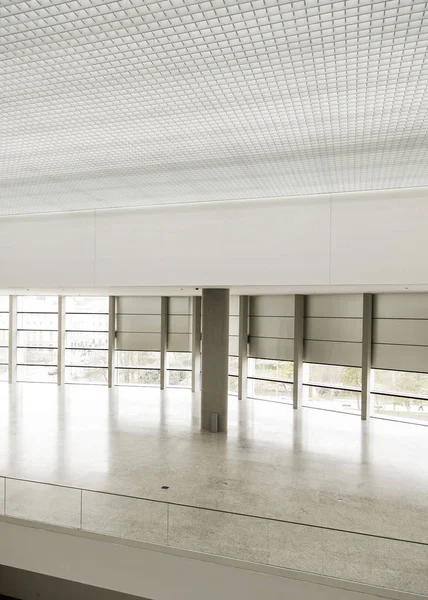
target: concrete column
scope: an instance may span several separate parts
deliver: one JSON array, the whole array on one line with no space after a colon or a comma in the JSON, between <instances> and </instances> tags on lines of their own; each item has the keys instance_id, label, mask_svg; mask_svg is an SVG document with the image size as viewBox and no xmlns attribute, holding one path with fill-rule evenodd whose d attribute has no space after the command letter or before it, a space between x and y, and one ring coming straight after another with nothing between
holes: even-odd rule
<instances>
[{"instance_id":1,"label":"concrete column","mask_svg":"<svg viewBox=\"0 0 428 600\"><path fill-rule=\"evenodd\" d=\"M160 389L163 390L165 389L167 380L167 350L168 328L168 297L161 297L161 343L160 366Z\"/></svg>"},{"instance_id":2,"label":"concrete column","mask_svg":"<svg viewBox=\"0 0 428 600\"><path fill-rule=\"evenodd\" d=\"M116 296L109 296L109 325L108 348L108 387L113 387L115 382L115 353L116 331Z\"/></svg>"},{"instance_id":3,"label":"concrete column","mask_svg":"<svg viewBox=\"0 0 428 600\"><path fill-rule=\"evenodd\" d=\"M227 431L228 400L228 368L229 334L229 289L204 289L202 297L203 307L202 330L202 384L201 407L201 423L203 429L211 430L212 414L218 414L218 431Z\"/></svg>"},{"instance_id":4,"label":"concrete column","mask_svg":"<svg viewBox=\"0 0 428 600\"><path fill-rule=\"evenodd\" d=\"M62 385L65 380L65 297L59 295L58 300L58 363L57 384Z\"/></svg>"},{"instance_id":5,"label":"concrete column","mask_svg":"<svg viewBox=\"0 0 428 600\"><path fill-rule=\"evenodd\" d=\"M294 361L293 384L293 408L298 409L302 407L303 393L303 362L304 340L304 311L305 297L302 295L295 295L294 326Z\"/></svg>"},{"instance_id":6,"label":"concrete column","mask_svg":"<svg viewBox=\"0 0 428 600\"><path fill-rule=\"evenodd\" d=\"M16 383L17 369L17 296L10 296L9 299L9 355L8 359L9 383L12 384Z\"/></svg>"},{"instance_id":7,"label":"concrete column","mask_svg":"<svg viewBox=\"0 0 428 600\"><path fill-rule=\"evenodd\" d=\"M192 392L200 392L201 385L200 384L201 362L201 304L202 300L200 296L194 296L192 300Z\"/></svg>"},{"instance_id":8,"label":"concrete column","mask_svg":"<svg viewBox=\"0 0 428 600\"><path fill-rule=\"evenodd\" d=\"M247 399L248 366L248 341L249 309L249 296L240 296L239 303L239 343L238 366L238 399Z\"/></svg>"},{"instance_id":9,"label":"concrete column","mask_svg":"<svg viewBox=\"0 0 428 600\"><path fill-rule=\"evenodd\" d=\"M372 335L373 313L373 294L368 293L363 295L363 330L362 353L362 392L361 396L362 400L361 413L361 420L367 420L370 416L371 375L372 349Z\"/></svg>"}]
</instances>

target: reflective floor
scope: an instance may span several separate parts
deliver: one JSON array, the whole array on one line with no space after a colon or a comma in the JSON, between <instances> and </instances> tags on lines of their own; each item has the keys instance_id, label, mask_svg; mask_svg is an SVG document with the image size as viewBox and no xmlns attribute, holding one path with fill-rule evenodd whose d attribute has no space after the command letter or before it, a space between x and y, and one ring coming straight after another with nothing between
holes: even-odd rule
<instances>
[{"instance_id":1,"label":"reflective floor","mask_svg":"<svg viewBox=\"0 0 428 600\"><path fill-rule=\"evenodd\" d=\"M149 499L160 499L199 507L223 509L250 515L272 517L294 522L428 543L428 429L421 426L377 420L364 423L356 416L311 409L293 411L290 406L261 401L240 402L231 396L228 434L213 434L199 430L199 398L187 390L169 389L162 393L156 388L119 387L112 391L100 386L67 385L60 388L50 384L0 384L0 476L16 477L131 495Z\"/></svg>"}]
</instances>

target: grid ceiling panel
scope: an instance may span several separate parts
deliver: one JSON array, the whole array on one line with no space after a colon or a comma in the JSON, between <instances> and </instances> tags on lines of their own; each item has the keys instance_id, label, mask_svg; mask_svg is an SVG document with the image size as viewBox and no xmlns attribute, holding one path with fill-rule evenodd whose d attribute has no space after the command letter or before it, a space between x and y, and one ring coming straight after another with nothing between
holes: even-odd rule
<instances>
[{"instance_id":1,"label":"grid ceiling panel","mask_svg":"<svg viewBox=\"0 0 428 600\"><path fill-rule=\"evenodd\" d=\"M428 2L419 0L256 0L252 1L220 0L101 1L97 0L0 0L0 185L0 214L225 200L420 186L428 185L428 95Z\"/></svg>"}]
</instances>

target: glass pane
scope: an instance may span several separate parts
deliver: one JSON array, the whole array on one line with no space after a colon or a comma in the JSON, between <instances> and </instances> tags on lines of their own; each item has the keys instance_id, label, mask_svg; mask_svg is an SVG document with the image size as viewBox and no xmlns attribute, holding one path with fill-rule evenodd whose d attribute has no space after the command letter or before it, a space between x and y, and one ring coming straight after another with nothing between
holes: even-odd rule
<instances>
[{"instance_id":1,"label":"glass pane","mask_svg":"<svg viewBox=\"0 0 428 600\"><path fill-rule=\"evenodd\" d=\"M286 380L293 380L293 362L289 361L280 361L255 358L257 359L249 359L248 363L249 375L260 378Z\"/></svg>"},{"instance_id":2,"label":"glass pane","mask_svg":"<svg viewBox=\"0 0 428 600\"><path fill-rule=\"evenodd\" d=\"M8 348L0 348L0 364L8 364Z\"/></svg>"},{"instance_id":3,"label":"glass pane","mask_svg":"<svg viewBox=\"0 0 428 600\"><path fill-rule=\"evenodd\" d=\"M7 347L9 342L9 332L4 330L0 330L0 346Z\"/></svg>"},{"instance_id":4,"label":"glass pane","mask_svg":"<svg viewBox=\"0 0 428 600\"><path fill-rule=\"evenodd\" d=\"M0 381L8 381L8 366L6 365L0 365Z\"/></svg>"},{"instance_id":5,"label":"glass pane","mask_svg":"<svg viewBox=\"0 0 428 600\"><path fill-rule=\"evenodd\" d=\"M144 368L142 367L160 368L160 352L128 351L116 351L117 367L133 367Z\"/></svg>"},{"instance_id":6,"label":"glass pane","mask_svg":"<svg viewBox=\"0 0 428 600\"><path fill-rule=\"evenodd\" d=\"M58 352L56 349L18 348L17 351L17 364L24 364L57 365L58 361Z\"/></svg>"},{"instance_id":7,"label":"glass pane","mask_svg":"<svg viewBox=\"0 0 428 600\"><path fill-rule=\"evenodd\" d=\"M417 400L404 397L387 396L371 394L371 407L373 416L403 420L407 420L418 421L428 423L428 401L424 400Z\"/></svg>"},{"instance_id":8,"label":"glass pane","mask_svg":"<svg viewBox=\"0 0 428 600\"><path fill-rule=\"evenodd\" d=\"M9 310L9 296L0 296L0 312L8 312Z\"/></svg>"},{"instance_id":9,"label":"glass pane","mask_svg":"<svg viewBox=\"0 0 428 600\"><path fill-rule=\"evenodd\" d=\"M66 314L65 325L66 330L83 331L108 331L108 315L93 314Z\"/></svg>"},{"instance_id":10,"label":"glass pane","mask_svg":"<svg viewBox=\"0 0 428 600\"><path fill-rule=\"evenodd\" d=\"M17 343L18 347L57 347L58 341L58 332L42 331L17 331Z\"/></svg>"},{"instance_id":11,"label":"glass pane","mask_svg":"<svg viewBox=\"0 0 428 600\"><path fill-rule=\"evenodd\" d=\"M120 369L116 369L116 379L118 385L135 385L160 386L160 372L155 370Z\"/></svg>"},{"instance_id":12,"label":"glass pane","mask_svg":"<svg viewBox=\"0 0 428 600\"><path fill-rule=\"evenodd\" d=\"M65 362L66 366L86 366L95 367L100 366L105 368L108 364L108 351L104 350L99 350L89 349L83 350L78 349L74 350L65 350Z\"/></svg>"},{"instance_id":13,"label":"glass pane","mask_svg":"<svg viewBox=\"0 0 428 600\"><path fill-rule=\"evenodd\" d=\"M68 296L65 302L66 312L85 313L108 313L109 309L109 301L108 297Z\"/></svg>"},{"instance_id":14,"label":"glass pane","mask_svg":"<svg viewBox=\"0 0 428 600\"><path fill-rule=\"evenodd\" d=\"M0 313L0 329L8 329L9 325L9 314L7 313Z\"/></svg>"},{"instance_id":15,"label":"glass pane","mask_svg":"<svg viewBox=\"0 0 428 600\"><path fill-rule=\"evenodd\" d=\"M274 382L263 380L248 380L248 396L258 399L263 399L287 403L293 403L293 385L288 383Z\"/></svg>"},{"instance_id":16,"label":"glass pane","mask_svg":"<svg viewBox=\"0 0 428 600\"><path fill-rule=\"evenodd\" d=\"M43 312L51 312L58 313L58 296L18 296L17 301L17 312L34 312L38 313Z\"/></svg>"},{"instance_id":17,"label":"glass pane","mask_svg":"<svg viewBox=\"0 0 428 600\"><path fill-rule=\"evenodd\" d=\"M58 315L56 314L18 313L17 318L17 325L18 329L35 330L57 330L58 326Z\"/></svg>"},{"instance_id":18,"label":"glass pane","mask_svg":"<svg viewBox=\"0 0 428 600\"><path fill-rule=\"evenodd\" d=\"M361 388L361 368L353 367L348 367L332 365L321 365L308 363L304 363L303 368L303 379L304 383L316 383L342 387Z\"/></svg>"},{"instance_id":19,"label":"glass pane","mask_svg":"<svg viewBox=\"0 0 428 600\"><path fill-rule=\"evenodd\" d=\"M167 362L168 368L180 370L178 369L192 369L192 354L187 352L167 352Z\"/></svg>"},{"instance_id":20,"label":"glass pane","mask_svg":"<svg viewBox=\"0 0 428 600\"><path fill-rule=\"evenodd\" d=\"M373 370L373 390L406 394L422 396L428 396L428 374L395 371L377 370Z\"/></svg>"},{"instance_id":21,"label":"glass pane","mask_svg":"<svg viewBox=\"0 0 428 600\"><path fill-rule=\"evenodd\" d=\"M187 371L178 371L172 370L174 371L168 371L168 386L175 387L183 387L190 388L192 384L192 379L191 372Z\"/></svg>"},{"instance_id":22,"label":"glass pane","mask_svg":"<svg viewBox=\"0 0 428 600\"><path fill-rule=\"evenodd\" d=\"M108 368L73 367L65 367L65 382L68 383L102 384L107 384L108 380Z\"/></svg>"},{"instance_id":23,"label":"glass pane","mask_svg":"<svg viewBox=\"0 0 428 600\"><path fill-rule=\"evenodd\" d=\"M229 356L229 375L238 375L238 357L233 356Z\"/></svg>"},{"instance_id":24,"label":"glass pane","mask_svg":"<svg viewBox=\"0 0 428 600\"><path fill-rule=\"evenodd\" d=\"M93 348L98 349L108 349L108 333L100 332L66 332L66 348L76 348L89 349Z\"/></svg>"},{"instance_id":25,"label":"glass pane","mask_svg":"<svg viewBox=\"0 0 428 600\"><path fill-rule=\"evenodd\" d=\"M48 382L57 383L57 374L58 370L56 366L29 366L17 365L17 380L21 382Z\"/></svg>"},{"instance_id":26,"label":"glass pane","mask_svg":"<svg viewBox=\"0 0 428 600\"><path fill-rule=\"evenodd\" d=\"M236 395L238 394L238 377L230 376L229 375L228 382L228 390L229 394Z\"/></svg>"},{"instance_id":27,"label":"glass pane","mask_svg":"<svg viewBox=\"0 0 428 600\"><path fill-rule=\"evenodd\" d=\"M349 391L327 388L321 388L314 386L303 386L303 406L315 408L320 408L342 412L361 414L361 393L357 391Z\"/></svg>"}]
</instances>

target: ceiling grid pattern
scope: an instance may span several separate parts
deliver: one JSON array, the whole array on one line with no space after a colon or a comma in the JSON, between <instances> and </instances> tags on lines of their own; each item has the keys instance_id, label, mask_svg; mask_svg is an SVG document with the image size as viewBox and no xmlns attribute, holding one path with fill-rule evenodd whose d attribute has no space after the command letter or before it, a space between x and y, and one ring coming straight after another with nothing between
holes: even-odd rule
<instances>
[{"instance_id":1,"label":"ceiling grid pattern","mask_svg":"<svg viewBox=\"0 0 428 600\"><path fill-rule=\"evenodd\" d=\"M286 196L428 186L428 57L428 2L419 0L200 0L119 0L0 0L0 214L107 208Z\"/></svg>"}]
</instances>

